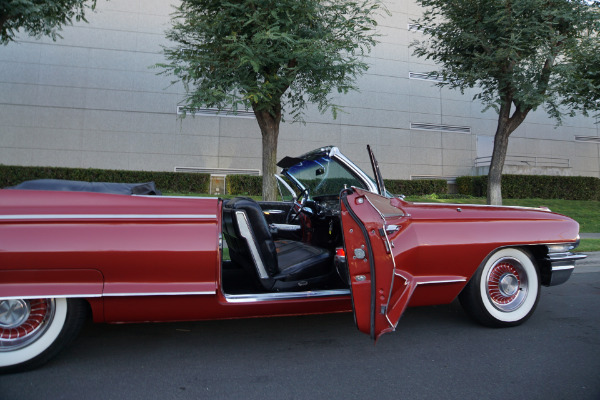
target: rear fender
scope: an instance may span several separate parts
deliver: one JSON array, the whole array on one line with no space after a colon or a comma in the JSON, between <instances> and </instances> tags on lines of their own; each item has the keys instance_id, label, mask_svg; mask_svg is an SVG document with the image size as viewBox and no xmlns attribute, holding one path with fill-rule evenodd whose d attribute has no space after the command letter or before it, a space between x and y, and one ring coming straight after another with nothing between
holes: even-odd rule
<instances>
[{"instance_id":1,"label":"rear fender","mask_svg":"<svg viewBox=\"0 0 600 400\"><path fill-rule=\"evenodd\" d=\"M16 298L20 299L35 298L85 298L102 297L104 277L100 271L93 269L31 269L29 270L0 270L0 299L7 299Z\"/></svg>"}]
</instances>

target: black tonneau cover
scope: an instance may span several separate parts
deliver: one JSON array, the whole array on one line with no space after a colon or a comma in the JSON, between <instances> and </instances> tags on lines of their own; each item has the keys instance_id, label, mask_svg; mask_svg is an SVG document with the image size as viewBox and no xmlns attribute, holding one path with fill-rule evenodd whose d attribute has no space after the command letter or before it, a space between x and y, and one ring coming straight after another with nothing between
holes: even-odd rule
<instances>
[{"instance_id":1,"label":"black tonneau cover","mask_svg":"<svg viewBox=\"0 0 600 400\"><path fill-rule=\"evenodd\" d=\"M123 183L91 182L53 179L40 179L27 181L15 186L4 188L7 189L31 190L66 191L93 192L132 195L161 195L160 191L156 189L154 182L140 183Z\"/></svg>"}]
</instances>

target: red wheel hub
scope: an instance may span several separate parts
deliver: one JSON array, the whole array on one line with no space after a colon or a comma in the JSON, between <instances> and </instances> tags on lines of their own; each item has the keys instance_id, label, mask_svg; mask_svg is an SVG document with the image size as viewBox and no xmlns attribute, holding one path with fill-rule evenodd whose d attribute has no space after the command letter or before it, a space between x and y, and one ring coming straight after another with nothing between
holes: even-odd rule
<instances>
[{"instance_id":1,"label":"red wheel hub","mask_svg":"<svg viewBox=\"0 0 600 400\"><path fill-rule=\"evenodd\" d=\"M0 324L0 340L12 340L25 337L36 331L46 320L50 311L50 308L46 299L34 299L29 301L29 310L21 310L17 312L12 309L3 310L6 314L7 322L11 318L11 313L14 314L15 324L6 323L6 325Z\"/></svg>"},{"instance_id":2,"label":"red wheel hub","mask_svg":"<svg viewBox=\"0 0 600 400\"><path fill-rule=\"evenodd\" d=\"M503 262L496 264L490 272L487 285L490 299L498 304L502 304L502 305L510 303L518 297L521 284L521 281L518 270L508 261L504 260Z\"/></svg>"}]
</instances>

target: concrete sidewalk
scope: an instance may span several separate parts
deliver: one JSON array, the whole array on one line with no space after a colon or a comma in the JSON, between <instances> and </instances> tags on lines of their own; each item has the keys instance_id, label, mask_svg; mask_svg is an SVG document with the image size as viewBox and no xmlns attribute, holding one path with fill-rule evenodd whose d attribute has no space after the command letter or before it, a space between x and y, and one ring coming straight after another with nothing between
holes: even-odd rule
<instances>
[{"instance_id":1,"label":"concrete sidewalk","mask_svg":"<svg viewBox=\"0 0 600 400\"><path fill-rule=\"evenodd\" d=\"M600 239L600 233L580 233L580 237L583 239Z\"/></svg>"},{"instance_id":2,"label":"concrete sidewalk","mask_svg":"<svg viewBox=\"0 0 600 400\"><path fill-rule=\"evenodd\" d=\"M589 256L585 259L576 262L576 269L579 265L580 267L587 266L600 266L600 252L586 252L588 253L583 253ZM580 237L583 239L600 239L600 233L580 233ZM576 248L573 252L577 252Z\"/></svg>"}]
</instances>

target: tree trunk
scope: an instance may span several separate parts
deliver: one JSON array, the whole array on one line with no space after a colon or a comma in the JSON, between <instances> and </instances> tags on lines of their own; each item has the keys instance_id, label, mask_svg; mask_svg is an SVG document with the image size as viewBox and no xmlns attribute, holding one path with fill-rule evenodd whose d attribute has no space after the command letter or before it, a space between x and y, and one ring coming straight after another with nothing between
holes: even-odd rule
<instances>
[{"instance_id":1,"label":"tree trunk","mask_svg":"<svg viewBox=\"0 0 600 400\"><path fill-rule=\"evenodd\" d=\"M254 113L257 119L262 135L262 172L263 176L262 193L264 201L276 201L277 197L277 189L276 180L274 176L276 172L277 154L277 147L279 131L281 119L281 108L279 105L274 111L275 116L265 110L258 110L254 107Z\"/></svg>"},{"instance_id":2,"label":"tree trunk","mask_svg":"<svg viewBox=\"0 0 600 400\"><path fill-rule=\"evenodd\" d=\"M494 143L494 147L488 175L487 196L487 204L494 205L502 205L501 181L503 166L504 166L508 145L509 134L507 131L507 125L499 122L495 136Z\"/></svg>"},{"instance_id":3,"label":"tree trunk","mask_svg":"<svg viewBox=\"0 0 600 400\"><path fill-rule=\"evenodd\" d=\"M512 105L512 101L506 100L501 107L499 115L497 128L494 140L494 147L488 175L487 196L487 204L492 205L502 205L501 181L503 168L506 158L510 134L521 124L530 110L529 108L523 111L517 109L510 117L510 110Z\"/></svg>"}]
</instances>

